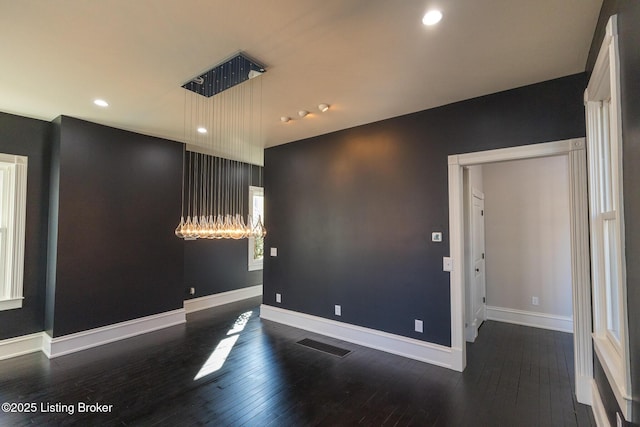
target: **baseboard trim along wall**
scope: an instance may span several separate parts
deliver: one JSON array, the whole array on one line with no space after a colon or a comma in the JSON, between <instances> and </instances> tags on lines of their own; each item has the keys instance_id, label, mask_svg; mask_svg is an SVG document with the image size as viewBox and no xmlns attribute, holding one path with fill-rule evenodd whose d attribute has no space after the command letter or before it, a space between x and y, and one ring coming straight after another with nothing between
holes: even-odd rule
<instances>
[{"instance_id":1,"label":"baseboard trim along wall","mask_svg":"<svg viewBox=\"0 0 640 427\"><path fill-rule=\"evenodd\" d=\"M53 358L124 339L180 324L187 322L184 308L123 322L59 337L51 338L48 334L44 333L44 338L41 349L49 358Z\"/></svg>"},{"instance_id":2,"label":"baseboard trim along wall","mask_svg":"<svg viewBox=\"0 0 640 427\"><path fill-rule=\"evenodd\" d=\"M0 341L0 360L3 360L35 352L41 351L43 343L43 332L39 332L33 334L21 336Z\"/></svg>"},{"instance_id":3,"label":"baseboard trim along wall","mask_svg":"<svg viewBox=\"0 0 640 427\"><path fill-rule=\"evenodd\" d=\"M192 299L186 300L184 302L184 308L187 314L197 311L222 305L262 295L263 291L263 284L220 293Z\"/></svg>"},{"instance_id":4,"label":"baseboard trim along wall","mask_svg":"<svg viewBox=\"0 0 640 427\"><path fill-rule=\"evenodd\" d=\"M592 410L597 427L611 427L598 389L595 380L591 379L592 401Z\"/></svg>"},{"instance_id":5,"label":"baseboard trim along wall","mask_svg":"<svg viewBox=\"0 0 640 427\"><path fill-rule=\"evenodd\" d=\"M456 356L451 348L414 339L358 326L271 306L262 304L261 309L261 318L345 341L413 359L454 370L456 365L454 360Z\"/></svg>"},{"instance_id":6,"label":"baseboard trim along wall","mask_svg":"<svg viewBox=\"0 0 640 427\"><path fill-rule=\"evenodd\" d=\"M521 325L564 332L573 333L573 321L572 317L561 316L506 308L486 306L487 320L492 320Z\"/></svg>"}]
</instances>

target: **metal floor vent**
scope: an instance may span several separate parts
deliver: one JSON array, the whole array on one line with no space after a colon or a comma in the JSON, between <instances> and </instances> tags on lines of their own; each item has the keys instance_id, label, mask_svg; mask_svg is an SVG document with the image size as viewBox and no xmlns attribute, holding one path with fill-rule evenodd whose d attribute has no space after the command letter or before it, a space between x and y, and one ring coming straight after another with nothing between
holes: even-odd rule
<instances>
[{"instance_id":1,"label":"metal floor vent","mask_svg":"<svg viewBox=\"0 0 640 427\"><path fill-rule=\"evenodd\" d=\"M343 357L350 353L351 351L313 340L306 338L296 343L319 351L339 357Z\"/></svg>"},{"instance_id":2,"label":"metal floor vent","mask_svg":"<svg viewBox=\"0 0 640 427\"><path fill-rule=\"evenodd\" d=\"M240 53L235 56L222 62L214 67L183 85L182 87L188 90L206 97L210 97L232 87L252 78L260 75L266 71L264 66L243 53Z\"/></svg>"}]
</instances>

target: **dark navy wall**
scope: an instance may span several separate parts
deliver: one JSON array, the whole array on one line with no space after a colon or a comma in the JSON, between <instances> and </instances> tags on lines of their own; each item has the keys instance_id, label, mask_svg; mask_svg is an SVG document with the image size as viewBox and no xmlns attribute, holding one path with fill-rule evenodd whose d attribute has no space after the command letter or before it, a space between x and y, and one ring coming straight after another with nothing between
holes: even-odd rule
<instances>
[{"instance_id":1,"label":"dark navy wall","mask_svg":"<svg viewBox=\"0 0 640 427\"><path fill-rule=\"evenodd\" d=\"M47 311L47 325L55 337L176 309L183 308L183 243L172 234L180 217L182 162L182 144L133 133L63 116L58 122L57 135L54 139L54 168L60 176L52 182L51 216L57 219L57 236L52 236L50 260L56 264L50 265L49 286L54 298L52 310Z\"/></svg>"},{"instance_id":2,"label":"dark navy wall","mask_svg":"<svg viewBox=\"0 0 640 427\"><path fill-rule=\"evenodd\" d=\"M583 100L587 76L580 74L457 103L268 149L265 153L265 194L267 229L266 248L278 247L278 257L265 259L263 303L448 346L450 342L450 302L448 273L442 272L442 257L449 254L448 216L447 155L580 137L585 135ZM443 243L431 243L431 231L444 231ZM414 333L414 319L424 319L424 334ZM334 316L334 304L342 304L342 317ZM282 292L282 303L276 305L274 295Z\"/></svg>"},{"instance_id":3,"label":"dark navy wall","mask_svg":"<svg viewBox=\"0 0 640 427\"><path fill-rule=\"evenodd\" d=\"M262 270L248 271L248 239L237 240L227 239L215 240L199 239L197 240L184 242L184 273L186 289L194 287L196 291L195 295L184 294L186 299L195 298L262 284ZM245 221L248 214L249 185L260 186L261 182L261 168L257 166L250 166L245 163L233 163L233 170L230 175L233 179L241 182L242 196ZM225 168L221 166L222 176L226 175ZM219 176L217 168L214 168L215 177ZM226 163L213 162L218 166Z\"/></svg>"},{"instance_id":4,"label":"dark navy wall","mask_svg":"<svg viewBox=\"0 0 640 427\"><path fill-rule=\"evenodd\" d=\"M603 38L606 24L611 15L617 14L619 41L621 92L622 135L623 143L623 178L626 258L627 274L627 302L633 407L632 412L634 425L640 425L640 327L640 263L640 226L637 220L640 216L640 192L637 187L640 182L640 112L640 17L640 3L636 0L604 0L591 48L587 69L592 70ZM610 386L594 353L597 374L595 378L604 402L610 422L615 426L615 413L620 411Z\"/></svg>"},{"instance_id":5,"label":"dark navy wall","mask_svg":"<svg viewBox=\"0 0 640 427\"><path fill-rule=\"evenodd\" d=\"M4 113L0 113L0 153L28 156L27 197L27 205L25 239L25 263L23 287L24 295L23 308L14 310L0 311L0 340L42 331L43 327L45 295L47 235L48 198L49 182L49 139L51 131L51 123Z\"/></svg>"}]
</instances>

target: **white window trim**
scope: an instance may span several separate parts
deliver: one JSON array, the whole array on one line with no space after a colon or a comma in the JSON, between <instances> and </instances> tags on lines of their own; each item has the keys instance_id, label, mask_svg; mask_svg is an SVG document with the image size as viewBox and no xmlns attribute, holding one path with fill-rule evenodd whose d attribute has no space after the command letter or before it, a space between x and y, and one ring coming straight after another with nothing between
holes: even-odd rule
<instances>
[{"instance_id":1,"label":"white window trim","mask_svg":"<svg viewBox=\"0 0 640 427\"><path fill-rule=\"evenodd\" d=\"M21 308L23 299L24 257L26 212L27 171L28 157L0 153L0 162L9 164L12 171L9 178L12 182L8 185L12 190L8 196L10 207L8 211L7 230L7 258L5 282L4 288L0 290L0 311Z\"/></svg>"},{"instance_id":2,"label":"white window trim","mask_svg":"<svg viewBox=\"0 0 640 427\"><path fill-rule=\"evenodd\" d=\"M587 119L588 165L590 200L591 255L592 263L594 331L593 336L594 348L624 416L627 420L632 419L631 383L628 332L625 247L622 165L622 140L618 38L616 16L610 18L606 28L606 33L588 85L584 95ZM606 288L599 262L604 250L601 237L603 220L612 217L617 221L616 232L618 257L618 293L620 325L620 341L612 337L607 325ZM601 101L610 99L609 112L612 119L610 125L610 140L612 155L616 157L611 167L612 187L612 206L603 209L605 198L603 188L600 184L602 180L600 162L602 153L599 152L602 128L601 111L604 108Z\"/></svg>"},{"instance_id":3,"label":"white window trim","mask_svg":"<svg viewBox=\"0 0 640 427\"><path fill-rule=\"evenodd\" d=\"M258 260L254 259L255 237L248 237L248 271L254 271L263 269L263 259ZM264 196L264 191L263 187L249 186L249 204L248 202L249 210L249 214L253 221L257 221L257 218L253 218L253 197L256 195L260 195ZM264 221L264 218L261 219Z\"/></svg>"}]
</instances>

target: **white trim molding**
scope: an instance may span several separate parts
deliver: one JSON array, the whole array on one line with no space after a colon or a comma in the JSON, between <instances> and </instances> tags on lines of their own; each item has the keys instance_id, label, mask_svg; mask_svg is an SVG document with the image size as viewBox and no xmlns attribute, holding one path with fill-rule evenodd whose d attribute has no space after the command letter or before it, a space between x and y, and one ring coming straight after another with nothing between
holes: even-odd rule
<instances>
[{"instance_id":1,"label":"white trim molding","mask_svg":"<svg viewBox=\"0 0 640 427\"><path fill-rule=\"evenodd\" d=\"M53 358L139 335L177 325L187 322L184 308L171 311L157 314L76 333L53 338L44 332L42 350L48 358Z\"/></svg>"},{"instance_id":2,"label":"white trim molding","mask_svg":"<svg viewBox=\"0 0 640 427\"><path fill-rule=\"evenodd\" d=\"M187 314L201 310L235 302L250 298L261 296L263 292L263 284L259 285L243 288L215 294L187 300L184 301L184 308Z\"/></svg>"},{"instance_id":3,"label":"white trim molding","mask_svg":"<svg viewBox=\"0 0 640 427\"><path fill-rule=\"evenodd\" d=\"M448 156L450 254L453 264L453 269L450 275L452 343L453 349L460 349L460 371L466 366L465 342L465 285L464 268L465 264L464 251L464 219L463 167L468 166L504 161L555 156L567 156L569 161L571 258L572 280L574 356L576 396L579 403L590 404L592 393L589 381L593 378L593 355L591 335L591 284L589 262L589 247L585 139L577 138L566 140L472 153L452 155Z\"/></svg>"},{"instance_id":4,"label":"white trim molding","mask_svg":"<svg viewBox=\"0 0 640 427\"><path fill-rule=\"evenodd\" d=\"M21 336L0 341L0 360L3 360L35 352L42 351L44 332L39 332L33 334Z\"/></svg>"},{"instance_id":5,"label":"white trim molding","mask_svg":"<svg viewBox=\"0 0 640 427\"><path fill-rule=\"evenodd\" d=\"M597 427L611 427L598 389L595 381L591 379L590 384L592 395L592 410Z\"/></svg>"},{"instance_id":6,"label":"white trim molding","mask_svg":"<svg viewBox=\"0 0 640 427\"><path fill-rule=\"evenodd\" d=\"M491 320L527 326L564 332L573 333L573 321L572 317L555 315L545 313L533 312L501 307L487 306L487 318Z\"/></svg>"},{"instance_id":7,"label":"white trim molding","mask_svg":"<svg viewBox=\"0 0 640 427\"><path fill-rule=\"evenodd\" d=\"M416 360L455 370L455 359L459 357L452 348L426 342L381 331L349 324L263 304L260 309L261 318L319 334Z\"/></svg>"}]
</instances>

